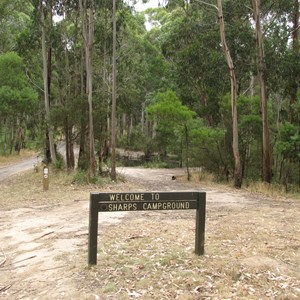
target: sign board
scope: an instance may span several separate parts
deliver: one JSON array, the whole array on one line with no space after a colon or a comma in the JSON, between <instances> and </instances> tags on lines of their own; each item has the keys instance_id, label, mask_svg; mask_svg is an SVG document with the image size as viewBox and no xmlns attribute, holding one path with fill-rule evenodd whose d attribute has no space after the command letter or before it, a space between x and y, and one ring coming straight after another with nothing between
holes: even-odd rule
<instances>
[{"instance_id":1,"label":"sign board","mask_svg":"<svg viewBox=\"0 0 300 300\"><path fill-rule=\"evenodd\" d=\"M97 264L97 246L98 224L99 212L135 211L171 210L181 210L196 209L196 221L195 244L195 255L204 255L204 243L205 221L206 199L206 192L129 192L127 193L90 193L89 223L88 259L88 265L93 265Z\"/></svg>"}]
</instances>

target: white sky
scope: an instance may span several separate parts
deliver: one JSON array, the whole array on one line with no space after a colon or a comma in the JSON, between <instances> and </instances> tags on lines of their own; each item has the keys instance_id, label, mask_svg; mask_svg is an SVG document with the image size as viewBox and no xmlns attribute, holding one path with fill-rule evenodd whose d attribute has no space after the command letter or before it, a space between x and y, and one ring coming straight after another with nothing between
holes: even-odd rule
<instances>
[{"instance_id":1,"label":"white sky","mask_svg":"<svg viewBox=\"0 0 300 300\"><path fill-rule=\"evenodd\" d=\"M137 11L142 11L147 9L148 8L153 8L158 7L159 1L162 1L160 0L149 0L149 2L145 4L143 4L142 0L139 0L137 4L136 3L135 7Z\"/></svg>"}]
</instances>

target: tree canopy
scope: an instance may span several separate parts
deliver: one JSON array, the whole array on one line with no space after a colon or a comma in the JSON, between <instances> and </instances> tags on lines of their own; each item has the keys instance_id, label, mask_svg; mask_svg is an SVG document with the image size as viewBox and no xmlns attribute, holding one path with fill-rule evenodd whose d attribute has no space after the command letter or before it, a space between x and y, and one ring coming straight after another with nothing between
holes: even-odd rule
<instances>
[{"instance_id":1,"label":"tree canopy","mask_svg":"<svg viewBox=\"0 0 300 300\"><path fill-rule=\"evenodd\" d=\"M135 10L133 1L116 0L116 14L113 14L113 2L88 0L74 1L53 0L49 1L35 0L22 1L2 0L0 6L0 152L5 155L29 146L38 146L47 159L56 158L54 146L62 137L66 143L67 168L88 170L89 178L110 168L111 132L116 132L116 147L145 151L145 157L150 158L158 154L162 160L169 156L175 157L184 167L199 166L205 168L220 178L229 180L235 176L237 152L232 147L239 150L241 173L244 179L270 181L300 185L300 167L299 146L300 112L299 84L300 79L299 14L299 0L280 1L170 0L161 2L162 6L141 12ZM112 99L114 92L116 100L116 114L112 121ZM79 146L79 159L75 161L74 149ZM233 73L236 98L233 98ZM221 34L226 34L226 48ZM292 165L295 172L286 172ZM115 49L113 47L115 19Z\"/></svg>"}]
</instances>

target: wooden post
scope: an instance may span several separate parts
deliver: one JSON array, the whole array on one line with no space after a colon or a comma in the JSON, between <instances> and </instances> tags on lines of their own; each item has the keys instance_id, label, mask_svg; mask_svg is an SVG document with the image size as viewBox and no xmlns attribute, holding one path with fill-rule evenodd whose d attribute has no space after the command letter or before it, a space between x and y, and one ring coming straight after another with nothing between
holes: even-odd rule
<instances>
[{"instance_id":1,"label":"wooden post","mask_svg":"<svg viewBox=\"0 0 300 300\"><path fill-rule=\"evenodd\" d=\"M88 265L96 265L97 263L97 246L98 226L98 202L96 202L94 198L92 192L90 196L89 209L89 225L88 246Z\"/></svg>"},{"instance_id":2,"label":"wooden post","mask_svg":"<svg viewBox=\"0 0 300 300\"><path fill-rule=\"evenodd\" d=\"M198 198L197 200L198 204L196 212L196 217L195 246L195 254L198 255L204 255L204 251L205 231L205 225L206 205L206 193L198 193Z\"/></svg>"},{"instance_id":3,"label":"wooden post","mask_svg":"<svg viewBox=\"0 0 300 300\"><path fill-rule=\"evenodd\" d=\"M49 169L47 165L46 164L43 168L43 190L45 191L49 190Z\"/></svg>"}]
</instances>

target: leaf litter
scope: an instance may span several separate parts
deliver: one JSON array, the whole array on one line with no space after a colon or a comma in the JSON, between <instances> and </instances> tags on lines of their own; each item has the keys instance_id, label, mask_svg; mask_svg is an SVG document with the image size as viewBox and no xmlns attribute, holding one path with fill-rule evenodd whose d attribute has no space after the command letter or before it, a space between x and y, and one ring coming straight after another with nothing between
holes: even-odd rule
<instances>
[{"instance_id":1,"label":"leaf litter","mask_svg":"<svg viewBox=\"0 0 300 300\"><path fill-rule=\"evenodd\" d=\"M52 295L57 289L56 299L136 299L285 299L300 299L300 236L299 215L300 201L296 199L273 198L231 189L227 187L209 185L201 188L207 192L207 216L206 223L205 256L194 256L195 230L195 211L171 211L131 212L125 215L121 223L107 223L99 225L98 250L98 265L87 268L87 238L86 231L72 232L77 241L77 248L52 256L62 268L48 267L54 282L45 280L49 288L42 285L41 276L46 276L48 270L44 267L42 274L26 273L26 277L22 277L13 269L5 271L11 261L12 254L3 246L0 255L0 276L5 275L5 281L0 281L0 296L4 299L29 299L34 298L47 299L46 295ZM36 173L26 177L18 176L11 181L3 183L0 199L0 206L3 212L23 207L23 213L45 210L44 217L50 218L53 207L69 207L74 200L87 201L89 191L97 189L105 191L148 190L149 180L139 171L139 178L133 181L130 177L127 182L108 186L79 187L57 176L55 184L47 194L41 192ZM39 233L38 228L31 231L31 240L48 243L58 238L58 229L47 228ZM170 190L195 189L195 184L178 181L169 186L165 181L164 186ZM60 231L66 229L71 225L64 221L63 209L54 211L61 214L62 223L56 224ZM2 214L2 223L5 229L12 220L4 219ZM156 186L153 180L151 189L158 190L161 186L161 182ZM29 257L40 254L36 250L25 254ZM73 225L75 230L81 226L82 218ZM23 217L21 212L16 218L16 222ZM35 264L31 258L27 264ZM17 277L20 285L14 284ZM145 174L153 172L145 169ZM38 270L38 264L33 269ZM67 233L62 234L67 237Z\"/></svg>"}]
</instances>

